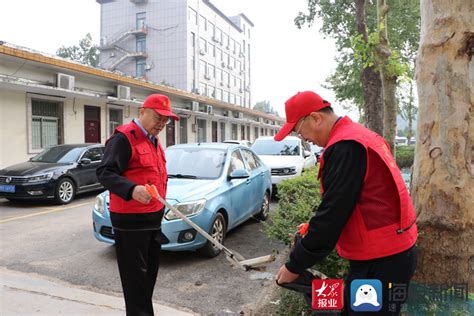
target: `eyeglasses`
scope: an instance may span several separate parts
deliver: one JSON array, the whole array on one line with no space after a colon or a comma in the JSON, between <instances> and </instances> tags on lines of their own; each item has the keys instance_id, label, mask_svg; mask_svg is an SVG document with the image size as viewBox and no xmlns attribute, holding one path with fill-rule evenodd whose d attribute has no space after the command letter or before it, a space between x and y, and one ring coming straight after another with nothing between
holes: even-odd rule
<instances>
[{"instance_id":1,"label":"eyeglasses","mask_svg":"<svg viewBox=\"0 0 474 316\"><path fill-rule=\"evenodd\" d=\"M300 137L298 138L303 139L302 135L299 132L304 123L305 120L307 116L306 116L301 120L301 124L300 122L299 126L296 131L297 137Z\"/></svg>"},{"instance_id":2,"label":"eyeglasses","mask_svg":"<svg viewBox=\"0 0 474 316\"><path fill-rule=\"evenodd\" d=\"M166 125L170 123L171 123L171 119L170 118L166 116L162 116L154 115L154 119L158 124L162 125Z\"/></svg>"}]
</instances>

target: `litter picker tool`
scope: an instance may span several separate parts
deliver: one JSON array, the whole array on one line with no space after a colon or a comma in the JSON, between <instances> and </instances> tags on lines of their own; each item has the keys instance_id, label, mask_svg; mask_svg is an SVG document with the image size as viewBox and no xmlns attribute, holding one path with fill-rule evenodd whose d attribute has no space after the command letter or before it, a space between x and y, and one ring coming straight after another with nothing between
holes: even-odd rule
<instances>
[{"instance_id":1,"label":"litter picker tool","mask_svg":"<svg viewBox=\"0 0 474 316\"><path fill-rule=\"evenodd\" d=\"M176 215L188 224L202 235L215 246L215 247L224 252L226 258L231 264L240 268L246 271L254 269L264 264L272 262L275 260L275 256L271 255L263 256L251 259L246 259L238 253L229 249L217 241L205 231L180 212L180 211L170 204L159 195L155 185L150 185L146 184L145 186L147 190L152 197L157 199L163 204L167 207Z\"/></svg>"}]
</instances>

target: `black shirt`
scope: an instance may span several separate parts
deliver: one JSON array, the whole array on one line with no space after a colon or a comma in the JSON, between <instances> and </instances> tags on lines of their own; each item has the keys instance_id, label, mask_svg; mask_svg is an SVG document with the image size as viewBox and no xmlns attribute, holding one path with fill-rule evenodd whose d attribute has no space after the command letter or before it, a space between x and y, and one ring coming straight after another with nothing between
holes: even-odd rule
<instances>
[{"instance_id":1,"label":"black shirt","mask_svg":"<svg viewBox=\"0 0 474 316\"><path fill-rule=\"evenodd\" d=\"M101 164L97 169L96 174L100 183L111 192L127 201L132 199L133 190L137 184L121 175L127 169L132 153L131 146L127 138L124 134L117 132L107 142ZM157 212L145 213L134 213L126 214L110 212L111 221L114 229L152 229L159 228L163 214L157 210Z\"/></svg>"},{"instance_id":2,"label":"black shirt","mask_svg":"<svg viewBox=\"0 0 474 316\"><path fill-rule=\"evenodd\" d=\"M367 167L367 155L364 147L355 141L340 141L327 148L324 153L324 168L322 174L322 181L324 185L324 191L321 204L315 208L315 215L311 218L307 235L296 244L290 255L290 259L286 264L287 270L299 274L327 256L334 248L344 227L351 215L361 192Z\"/></svg>"}]
</instances>

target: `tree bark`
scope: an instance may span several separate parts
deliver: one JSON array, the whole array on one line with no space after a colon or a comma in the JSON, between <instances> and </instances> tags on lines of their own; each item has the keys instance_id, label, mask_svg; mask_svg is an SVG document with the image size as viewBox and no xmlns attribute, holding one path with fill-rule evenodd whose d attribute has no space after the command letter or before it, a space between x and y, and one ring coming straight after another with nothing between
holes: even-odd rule
<instances>
[{"instance_id":1,"label":"tree bark","mask_svg":"<svg viewBox=\"0 0 474 316\"><path fill-rule=\"evenodd\" d=\"M416 279L421 282L440 284L467 283L471 290L474 285L474 190L474 64L472 57L474 50L474 0L421 0L421 35L416 76L419 100L416 153L414 164L412 192L414 204L417 211L420 233L418 242L420 253Z\"/></svg>"},{"instance_id":2,"label":"tree bark","mask_svg":"<svg viewBox=\"0 0 474 316\"><path fill-rule=\"evenodd\" d=\"M383 136L389 145L393 156L395 147L394 147L396 132L397 98L396 99L397 78L395 75L389 74L386 70L386 68L389 63L389 58L391 54L391 50L388 38L387 29L387 15L389 8L385 0L377 0L377 25L379 32L379 44L377 45L375 53L382 84L383 98Z\"/></svg>"},{"instance_id":3,"label":"tree bark","mask_svg":"<svg viewBox=\"0 0 474 316\"><path fill-rule=\"evenodd\" d=\"M382 88L382 84L380 76L375 67L369 67L364 69L361 75L361 79L363 88L364 102L364 107L365 123L368 128L381 135L383 135L383 111ZM356 24L358 33L362 35L363 38L367 43L368 37L365 20L365 0L356 0L355 4L356 10Z\"/></svg>"}]
</instances>

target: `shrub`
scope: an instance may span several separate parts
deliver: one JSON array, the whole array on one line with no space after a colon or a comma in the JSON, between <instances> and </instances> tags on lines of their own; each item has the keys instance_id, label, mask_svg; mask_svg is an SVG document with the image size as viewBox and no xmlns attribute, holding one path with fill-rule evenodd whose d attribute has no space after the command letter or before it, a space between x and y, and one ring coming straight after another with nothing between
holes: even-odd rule
<instances>
[{"instance_id":1,"label":"shrub","mask_svg":"<svg viewBox=\"0 0 474 316\"><path fill-rule=\"evenodd\" d=\"M410 168L413 164L414 160L415 148L414 146L397 146L395 149L395 154L396 162L398 166L400 169L405 168Z\"/></svg>"},{"instance_id":2,"label":"shrub","mask_svg":"<svg viewBox=\"0 0 474 316\"><path fill-rule=\"evenodd\" d=\"M313 215L313 211L321 202L321 197L319 189L319 182L317 178L318 168L315 167L306 172L301 176L283 181L277 186L279 200L277 210L272 216L272 222L265 224L265 231L270 238L278 240L290 246L292 238L289 236L296 231L299 224L307 222ZM322 272L331 278L339 278L343 277L347 274L348 266L347 260L340 258L334 250L325 260L315 265L315 269Z\"/></svg>"}]
</instances>

